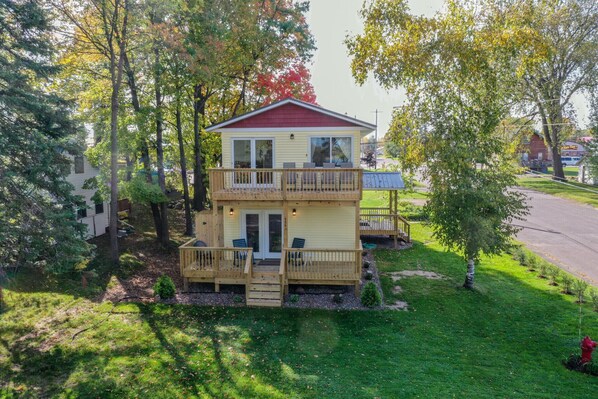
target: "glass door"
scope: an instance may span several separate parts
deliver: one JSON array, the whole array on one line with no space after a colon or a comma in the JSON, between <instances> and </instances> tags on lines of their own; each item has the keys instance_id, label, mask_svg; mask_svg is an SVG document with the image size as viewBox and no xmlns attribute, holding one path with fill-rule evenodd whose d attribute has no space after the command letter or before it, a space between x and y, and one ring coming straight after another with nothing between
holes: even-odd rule
<instances>
[{"instance_id":1,"label":"glass door","mask_svg":"<svg viewBox=\"0 0 598 399\"><path fill-rule=\"evenodd\" d=\"M269 169L273 168L273 139L233 139L232 151L233 168ZM259 185L270 185L274 182L272 172L267 171L249 172L235 171L234 184L237 186L245 186L249 187Z\"/></svg>"},{"instance_id":2,"label":"glass door","mask_svg":"<svg viewBox=\"0 0 598 399\"><path fill-rule=\"evenodd\" d=\"M242 212L242 235L246 239L249 246L253 248L255 259L276 258L280 258L281 256L283 242L282 227L283 220L281 211L257 210L256 211L249 210Z\"/></svg>"}]
</instances>

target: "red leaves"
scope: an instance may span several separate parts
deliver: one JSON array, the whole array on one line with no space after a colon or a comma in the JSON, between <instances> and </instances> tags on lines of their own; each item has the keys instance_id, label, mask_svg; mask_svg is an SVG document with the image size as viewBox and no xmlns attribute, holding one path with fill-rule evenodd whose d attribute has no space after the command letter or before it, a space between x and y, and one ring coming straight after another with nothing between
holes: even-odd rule
<instances>
[{"instance_id":1,"label":"red leaves","mask_svg":"<svg viewBox=\"0 0 598 399\"><path fill-rule=\"evenodd\" d=\"M259 74L255 82L255 91L263 97L262 106L290 97L316 104L316 97L314 89L310 81L311 75L308 69L303 63L298 62L277 73L269 73Z\"/></svg>"}]
</instances>

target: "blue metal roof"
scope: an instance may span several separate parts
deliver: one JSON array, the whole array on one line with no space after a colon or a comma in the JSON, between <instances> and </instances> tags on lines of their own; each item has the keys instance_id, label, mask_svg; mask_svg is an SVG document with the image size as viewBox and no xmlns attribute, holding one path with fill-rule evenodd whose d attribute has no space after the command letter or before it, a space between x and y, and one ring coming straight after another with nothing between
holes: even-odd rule
<instances>
[{"instance_id":1,"label":"blue metal roof","mask_svg":"<svg viewBox=\"0 0 598 399\"><path fill-rule=\"evenodd\" d=\"M395 190L404 189L405 185L400 172L363 172L363 190Z\"/></svg>"}]
</instances>

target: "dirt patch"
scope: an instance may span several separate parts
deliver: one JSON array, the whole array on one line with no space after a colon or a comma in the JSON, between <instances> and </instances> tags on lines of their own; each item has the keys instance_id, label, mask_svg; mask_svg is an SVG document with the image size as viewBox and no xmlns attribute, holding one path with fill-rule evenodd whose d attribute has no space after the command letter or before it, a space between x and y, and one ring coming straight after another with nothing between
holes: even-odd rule
<instances>
[{"instance_id":1,"label":"dirt patch","mask_svg":"<svg viewBox=\"0 0 598 399\"><path fill-rule=\"evenodd\" d=\"M387 274L392 278L393 281L398 281L403 278L417 276L422 277L433 280L437 280L444 279L445 277L437 273L429 271L417 270L405 270L403 271L395 272L391 272Z\"/></svg>"}]
</instances>

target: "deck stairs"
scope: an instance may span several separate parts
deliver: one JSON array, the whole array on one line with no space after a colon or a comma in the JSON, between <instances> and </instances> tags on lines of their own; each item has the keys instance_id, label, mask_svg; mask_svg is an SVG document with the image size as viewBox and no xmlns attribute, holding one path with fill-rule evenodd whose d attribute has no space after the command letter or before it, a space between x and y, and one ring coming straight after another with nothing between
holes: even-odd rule
<instances>
[{"instance_id":1,"label":"deck stairs","mask_svg":"<svg viewBox=\"0 0 598 399\"><path fill-rule=\"evenodd\" d=\"M246 297L246 303L248 306L263 307L282 307L282 287L280 281L279 273L255 271L251 279L248 283L246 288L247 292Z\"/></svg>"}]
</instances>

